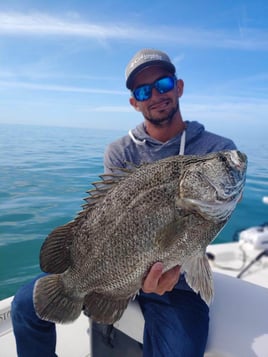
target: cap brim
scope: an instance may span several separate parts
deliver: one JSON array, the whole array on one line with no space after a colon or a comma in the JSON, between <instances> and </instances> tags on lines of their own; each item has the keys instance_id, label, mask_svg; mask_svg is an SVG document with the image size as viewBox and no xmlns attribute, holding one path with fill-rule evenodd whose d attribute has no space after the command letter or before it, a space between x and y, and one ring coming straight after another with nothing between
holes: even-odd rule
<instances>
[{"instance_id":1,"label":"cap brim","mask_svg":"<svg viewBox=\"0 0 268 357\"><path fill-rule=\"evenodd\" d=\"M175 70L175 66L172 63L160 61L153 60L155 61L149 61L145 63L142 64L133 70L129 76L126 82L126 87L131 90L132 88L133 90L133 85L134 79L137 74L144 69L148 67L155 66L163 67L164 69L168 70L171 74L175 74L176 68Z\"/></svg>"}]
</instances>

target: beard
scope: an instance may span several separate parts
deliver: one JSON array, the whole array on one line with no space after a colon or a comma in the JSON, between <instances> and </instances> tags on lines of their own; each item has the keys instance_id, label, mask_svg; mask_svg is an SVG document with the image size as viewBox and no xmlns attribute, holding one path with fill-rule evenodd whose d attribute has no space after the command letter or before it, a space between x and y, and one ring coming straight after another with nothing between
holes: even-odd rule
<instances>
[{"instance_id":1,"label":"beard","mask_svg":"<svg viewBox=\"0 0 268 357\"><path fill-rule=\"evenodd\" d=\"M173 119L175 114L178 110L178 103L177 106L171 109L167 116L166 116L162 118L158 119L151 117L144 116L146 120L147 120L154 125L159 127L167 125L172 122Z\"/></svg>"}]
</instances>

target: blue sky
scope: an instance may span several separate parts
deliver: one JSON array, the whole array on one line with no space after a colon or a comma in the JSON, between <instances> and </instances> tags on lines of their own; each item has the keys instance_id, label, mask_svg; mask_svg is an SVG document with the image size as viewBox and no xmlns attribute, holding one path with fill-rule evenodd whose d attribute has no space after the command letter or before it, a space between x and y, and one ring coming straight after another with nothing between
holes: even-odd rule
<instances>
[{"instance_id":1,"label":"blue sky","mask_svg":"<svg viewBox=\"0 0 268 357\"><path fill-rule=\"evenodd\" d=\"M143 117L129 106L129 94L125 87L124 73L126 64L136 51L145 47L160 49L168 53L177 68L177 75L185 81L185 90L180 104L184 120L197 120L211 127L255 128L266 124L268 109L268 2L264 0L228 0L198 1L164 0L145 1L108 0L96 1L79 0L45 1L10 0L0 2L0 123L12 123L118 129L129 129L141 122Z\"/></svg>"}]
</instances>

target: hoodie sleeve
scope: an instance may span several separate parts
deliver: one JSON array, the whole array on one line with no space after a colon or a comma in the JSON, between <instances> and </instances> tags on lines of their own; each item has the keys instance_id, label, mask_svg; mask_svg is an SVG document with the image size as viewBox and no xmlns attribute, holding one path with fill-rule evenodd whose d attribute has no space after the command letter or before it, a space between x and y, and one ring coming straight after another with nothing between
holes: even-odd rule
<instances>
[{"instance_id":1,"label":"hoodie sleeve","mask_svg":"<svg viewBox=\"0 0 268 357\"><path fill-rule=\"evenodd\" d=\"M129 163L133 163L137 165L140 163L140 150L144 151L143 150L143 145L136 145L133 141L128 134L109 144L106 149L104 153L104 169L105 173L111 173L113 168L123 168L127 167Z\"/></svg>"},{"instance_id":2,"label":"hoodie sleeve","mask_svg":"<svg viewBox=\"0 0 268 357\"><path fill-rule=\"evenodd\" d=\"M227 138L205 131L202 132L202 133L192 139L192 141L188 142L185 153L188 154L197 154L201 155L209 153L222 151L227 150L233 150L237 149L235 143L231 140Z\"/></svg>"},{"instance_id":3,"label":"hoodie sleeve","mask_svg":"<svg viewBox=\"0 0 268 357\"><path fill-rule=\"evenodd\" d=\"M112 168L123 168L127 166L127 161L133 162L132 158L130 158L128 154L127 154L129 150L129 144L130 140L129 136L125 136L108 145L104 153L104 169L105 173L112 173Z\"/></svg>"},{"instance_id":4,"label":"hoodie sleeve","mask_svg":"<svg viewBox=\"0 0 268 357\"><path fill-rule=\"evenodd\" d=\"M234 142L231 140L227 138L208 132L207 133L205 142L208 144L209 150L211 152L216 152L224 150L233 150L237 149L237 148Z\"/></svg>"},{"instance_id":5,"label":"hoodie sleeve","mask_svg":"<svg viewBox=\"0 0 268 357\"><path fill-rule=\"evenodd\" d=\"M123 167L123 165L119 157L118 158L118 153L113 144L110 144L106 149L104 155L104 172L107 173L112 173L112 168L115 167Z\"/></svg>"}]
</instances>

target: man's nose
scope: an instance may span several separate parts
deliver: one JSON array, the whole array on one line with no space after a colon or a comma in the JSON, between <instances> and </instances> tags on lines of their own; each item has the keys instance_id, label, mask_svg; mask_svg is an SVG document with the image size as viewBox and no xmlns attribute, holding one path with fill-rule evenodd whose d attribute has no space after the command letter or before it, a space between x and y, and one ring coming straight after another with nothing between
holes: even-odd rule
<instances>
[{"instance_id":1,"label":"man's nose","mask_svg":"<svg viewBox=\"0 0 268 357\"><path fill-rule=\"evenodd\" d=\"M152 97L158 97L162 95L163 94L159 93L159 92L154 86L152 89Z\"/></svg>"}]
</instances>

